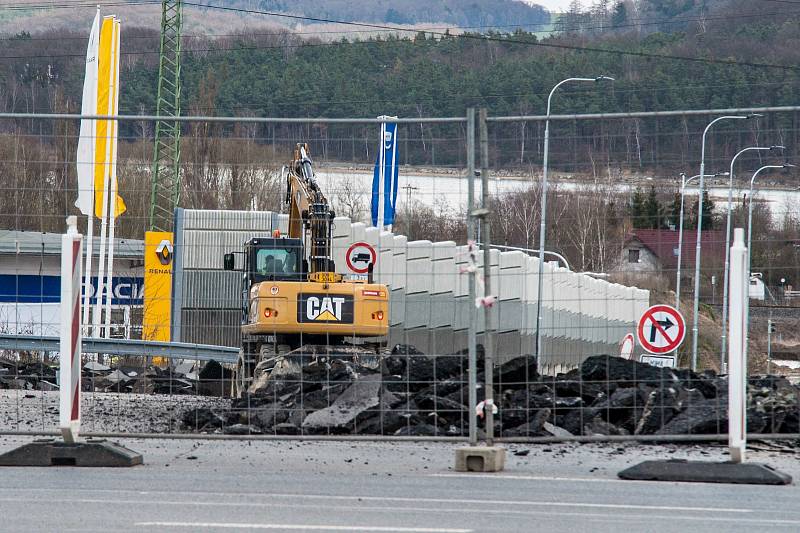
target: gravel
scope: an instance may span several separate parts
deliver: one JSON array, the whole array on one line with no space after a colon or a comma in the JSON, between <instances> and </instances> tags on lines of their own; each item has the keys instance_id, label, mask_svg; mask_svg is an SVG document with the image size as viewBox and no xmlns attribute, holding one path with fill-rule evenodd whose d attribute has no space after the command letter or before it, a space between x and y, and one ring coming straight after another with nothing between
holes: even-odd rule
<instances>
[{"instance_id":1,"label":"gravel","mask_svg":"<svg viewBox=\"0 0 800 533\"><path fill-rule=\"evenodd\" d=\"M82 429L87 432L162 433L177 432L179 428L178 414L193 407L220 408L229 406L230 401L224 398L200 396L176 395L157 395L147 394L84 392L82 396ZM58 391L0 390L0 431L55 431L58 427Z\"/></svg>"}]
</instances>

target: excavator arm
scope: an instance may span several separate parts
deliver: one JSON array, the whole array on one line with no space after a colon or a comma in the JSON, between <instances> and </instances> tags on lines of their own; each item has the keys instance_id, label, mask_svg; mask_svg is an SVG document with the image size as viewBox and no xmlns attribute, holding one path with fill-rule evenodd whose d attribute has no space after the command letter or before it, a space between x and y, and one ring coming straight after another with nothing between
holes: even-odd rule
<instances>
[{"instance_id":1,"label":"excavator arm","mask_svg":"<svg viewBox=\"0 0 800 533\"><path fill-rule=\"evenodd\" d=\"M308 234L308 261L310 274L335 272L335 265L331 258L332 222L335 215L316 181L311 160L308 155L308 146L304 143L297 143L293 160L287 172L287 192L285 201L288 206L289 218L289 237L305 241Z\"/></svg>"}]
</instances>

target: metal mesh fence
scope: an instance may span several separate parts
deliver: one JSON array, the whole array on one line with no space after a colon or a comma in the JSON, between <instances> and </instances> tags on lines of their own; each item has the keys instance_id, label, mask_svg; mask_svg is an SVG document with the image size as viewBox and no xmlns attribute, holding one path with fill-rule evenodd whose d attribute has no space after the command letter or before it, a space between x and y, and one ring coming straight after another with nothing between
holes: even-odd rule
<instances>
[{"instance_id":1,"label":"metal mesh fence","mask_svg":"<svg viewBox=\"0 0 800 533\"><path fill-rule=\"evenodd\" d=\"M487 160L475 164L488 170L486 225L468 217L468 145L479 159L480 138L470 138L467 119L404 121L398 127L400 173L396 220L390 232L373 227L370 211L378 122L195 119L183 122L180 201L176 213L171 287L163 294L171 311L157 327L170 331L170 341L242 350L214 361L87 353L84 371L84 426L91 432L328 436L351 435L466 437L478 403L485 400L484 346L492 347L495 436L510 439L608 436L643 438L719 437L727 431L726 389L721 342L728 185L731 160L745 146L786 148L747 152L734 164L732 227L746 227L752 206L749 432L763 434L798 434L796 308L798 221L792 167L761 174L749 190L754 170L795 160L796 111L765 112L761 118L722 125L708 137L701 242L697 369L691 372L698 207L698 179L682 188L680 174L698 175L702 130L715 115L600 117L556 117L551 121L545 263L540 286L538 261L544 117L489 117L485 140ZM65 216L75 213L77 119L33 117L0 120L0 300L2 431L47 431L55 425L58 353L13 348L19 339L58 336L58 243ZM262 292L251 302L243 253L249 241L287 235L286 170L297 142L308 143L317 183L334 210L330 250L336 273L353 280L343 295L327 287L312 301L285 290L266 275ZM145 241L151 198L152 119L121 120L116 174L127 209L117 222L109 337L134 340L148 337L145 312L146 255L156 253L155 245ZM676 353L675 369L638 362L645 351L637 344L629 360L618 357L620 343L650 304L674 304L686 317L686 339ZM283 328L243 331L241 326L270 310L273 319L298 321L303 313L321 316L325 305L339 322L350 303L366 300L376 290L375 307L363 316L354 307L351 330L334 334L317 324L286 343ZM471 323L478 343L475 399L469 399L468 347ZM386 322L388 333L369 338L355 330L358 320ZM489 270L466 236L473 221L476 246L491 245ZM95 272L88 288L93 309L100 284ZM224 255L236 252L236 270L224 269ZM479 175L473 184L477 207L484 193ZM475 271L477 292L470 296L469 277ZM487 272L493 290L482 293Z\"/></svg>"}]
</instances>

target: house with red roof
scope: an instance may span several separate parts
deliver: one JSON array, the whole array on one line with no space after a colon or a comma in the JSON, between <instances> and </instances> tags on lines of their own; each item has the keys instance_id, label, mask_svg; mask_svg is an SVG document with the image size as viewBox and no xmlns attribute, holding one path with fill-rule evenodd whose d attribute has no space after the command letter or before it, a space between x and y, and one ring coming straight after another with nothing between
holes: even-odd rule
<instances>
[{"instance_id":1,"label":"house with red roof","mask_svg":"<svg viewBox=\"0 0 800 533\"><path fill-rule=\"evenodd\" d=\"M679 231L673 230L634 229L627 237L622 248L620 260L614 270L617 272L635 274L658 274L669 276L674 280L678 265ZM709 275L724 266L725 232L718 230L703 230L701 234L702 243L701 260L701 269ZM681 268L685 276L692 276L695 263L697 230L683 230Z\"/></svg>"}]
</instances>

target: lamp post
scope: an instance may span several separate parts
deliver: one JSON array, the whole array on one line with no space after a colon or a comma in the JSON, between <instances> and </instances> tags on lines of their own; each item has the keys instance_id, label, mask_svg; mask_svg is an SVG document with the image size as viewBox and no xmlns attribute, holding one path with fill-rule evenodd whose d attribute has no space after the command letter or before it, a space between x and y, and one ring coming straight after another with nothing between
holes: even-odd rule
<instances>
[{"instance_id":1,"label":"lamp post","mask_svg":"<svg viewBox=\"0 0 800 533\"><path fill-rule=\"evenodd\" d=\"M546 252L545 245L547 195L549 148L549 133L552 97L559 87L570 82L589 82L614 81L614 77L600 76L595 78L588 78L574 77L565 79L555 85L549 94L547 103L546 124L544 138L543 172L541 189L540 214L539 258L538 267L537 294L536 329L536 356L541 360L542 337L541 333L542 317L541 313L543 292L544 257Z\"/></svg>"},{"instance_id":2,"label":"lamp post","mask_svg":"<svg viewBox=\"0 0 800 533\"><path fill-rule=\"evenodd\" d=\"M693 176L687 179L685 174L681 173L680 205L679 226L679 238L677 260L676 293L676 303L675 307L678 311L680 307L681 277L682 267L683 224L684 212L685 190L687 185L692 181L700 177L700 175ZM705 177L714 177L728 174L726 173L718 173L713 175L709 174ZM702 201L702 190L700 191L700 201Z\"/></svg>"},{"instance_id":3,"label":"lamp post","mask_svg":"<svg viewBox=\"0 0 800 533\"><path fill-rule=\"evenodd\" d=\"M753 195L754 183L760 173L765 170L772 169L795 168L795 165L785 163L781 165L765 165L755 171L751 178L748 196L748 210L747 251L746 278L748 282L748 289L749 289L751 266L752 244L752 217ZM744 333L746 347L749 339L749 305L746 305L745 310ZM745 301L749 303L749 299Z\"/></svg>"},{"instance_id":4,"label":"lamp post","mask_svg":"<svg viewBox=\"0 0 800 533\"><path fill-rule=\"evenodd\" d=\"M702 192L704 188L705 164L705 147L707 134L713 125L722 120L727 120L748 119L754 115L725 115L712 120L706 127L702 136L701 153L701 162L699 178L700 200L698 206L698 214L696 244L694 294L693 309L692 370L696 370L697 366L697 357L698 335L699 310L700 276L701 254L701 245L703 202Z\"/></svg>"},{"instance_id":5,"label":"lamp post","mask_svg":"<svg viewBox=\"0 0 800 533\"><path fill-rule=\"evenodd\" d=\"M748 253L747 258L747 270L748 280L749 280L751 260L752 230L752 222L753 192L755 180L761 172L770 169L774 169L795 168L795 165L786 163L781 165L766 165L756 170L751 179L750 184L748 200L748 219L747 242Z\"/></svg>"},{"instance_id":6,"label":"lamp post","mask_svg":"<svg viewBox=\"0 0 800 533\"><path fill-rule=\"evenodd\" d=\"M743 154L750 151L769 151L777 149L785 150L785 146L779 146L761 147L748 147L738 152L732 159L730 164L728 197L726 223L725 259L724 272L723 295L722 322L721 348L720 357L720 371L724 373L727 344L728 293L730 260L730 241L732 210L732 200L734 176L734 165L738 157Z\"/></svg>"}]
</instances>

